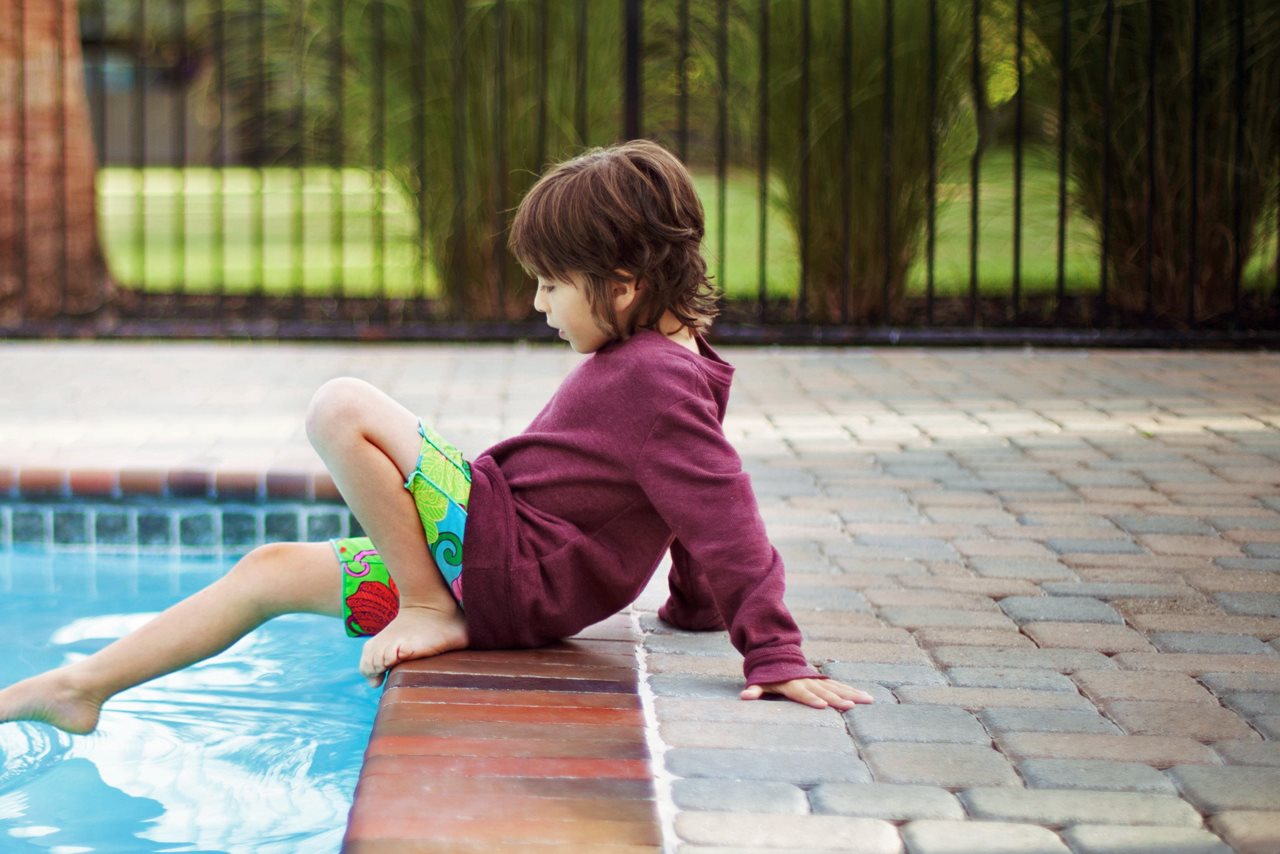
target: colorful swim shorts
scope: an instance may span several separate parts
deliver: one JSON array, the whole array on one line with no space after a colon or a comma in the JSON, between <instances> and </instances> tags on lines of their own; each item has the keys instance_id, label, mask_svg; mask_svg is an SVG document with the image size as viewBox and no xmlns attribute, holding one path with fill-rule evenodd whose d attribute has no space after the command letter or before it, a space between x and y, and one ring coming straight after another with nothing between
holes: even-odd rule
<instances>
[{"instance_id":1,"label":"colorful swim shorts","mask_svg":"<svg viewBox=\"0 0 1280 854\"><path fill-rule=\"evenodd\" d=\"M413 495L432 557L458 604L462 606L462 571L463 543L471 481L471 466L456 448L421 421L418 428L422 441L418 464L403 486ZM343 572L343 614L347 634L354 637L376 635L398 613L399 595L381 557L368 537L349 537L331 540Z\"/></svg>"}]
</instances>

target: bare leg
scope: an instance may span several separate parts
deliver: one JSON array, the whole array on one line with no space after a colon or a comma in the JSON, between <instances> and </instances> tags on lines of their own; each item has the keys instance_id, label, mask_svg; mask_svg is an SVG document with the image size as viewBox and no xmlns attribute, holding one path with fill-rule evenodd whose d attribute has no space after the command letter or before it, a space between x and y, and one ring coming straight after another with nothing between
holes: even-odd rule
<instances>
[{"instance_id":1,"label":"bare leg","mask_svg":"<svg viewBox=\"0 0 1280 854\"><path fill-rule=\"evenodd\" d=\"M366 644L359 669L376 686L387 669L397 663L467 646L465 622L431 555L413 498L402 485L417 465L421 445L417 416L370 384L350 377L327 382L313 397L306 423L308 436L330 472L340 493L379 551L401 594L398 616Z\"/></svg>"},{"instance_id":2,"label":"bare leg","mask_svg":"<svg viewBox=\"0 0 1280 854\"><path fill-rule=\"evenodd\" d=\"M18 683L0 692L0 722L23 719L44 721L72 733L88 733L96 727L102 703L119 692L218 654L271 617L296 612L341 616L341 574L329 543L287 543L262 546L243 558L223 578L169 608L137 630L84 659Z\"/></svg>"}]
</instances>

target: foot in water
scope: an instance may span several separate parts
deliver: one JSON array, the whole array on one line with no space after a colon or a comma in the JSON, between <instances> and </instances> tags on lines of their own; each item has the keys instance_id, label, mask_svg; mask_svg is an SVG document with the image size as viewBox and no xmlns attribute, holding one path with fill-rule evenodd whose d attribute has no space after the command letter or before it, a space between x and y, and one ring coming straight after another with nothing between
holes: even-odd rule
<instances>
[{"instance_id":1,"label":"foot in water","mask_svg":"<svg viewBox=\"0 0 1280 854\"><path fill-rule=\"evenodd\" d=\"M96 728L100 712L101 702L78 688L66 668L59 668L16 683L0 691L0 723L13 721L28 720L46 723L72 734L88 734Z\"/></svg>"}]
</instances>

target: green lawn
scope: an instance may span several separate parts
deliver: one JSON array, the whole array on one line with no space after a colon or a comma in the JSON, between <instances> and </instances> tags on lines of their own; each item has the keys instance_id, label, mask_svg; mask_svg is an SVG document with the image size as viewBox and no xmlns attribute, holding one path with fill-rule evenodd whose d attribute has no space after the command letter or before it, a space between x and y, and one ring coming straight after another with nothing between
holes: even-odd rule
<instances>
[{"instance_id":1,"label":"green lawn","mask_svg":"<svg viewBox=\"0 0 1280 854\"><path fill-rule=\"evenodd\" d=\"M416 241L412 203L388 177L378 184L369 171L357 169L132 169L102 168L98 180L100 222L109 263L118 280L154 291L249 293L260 288L273 294L420 296L438 293L438 281L429 264L420 275L413 249ZM1057 242L1057 170L1052 151L1028 147L1024 161L1022 288L1028 294L1052 291L1056 286ZM981 294L1000 295L1012 291L1013 151L997 150L984 157L979 191L978 275ZM727 179L724 285L731 296L754 296L758 291L758 176L752 171L730 171ZM940 181L934 283L940 295L969 293L970 190L967 166ZM799 273L797 241L779 211L769 210L766 277L770 295L784 296L796 293ZM1068 215L1065 277L1068 293L1095 290L1099 268L1096 231L1081 215ZM694 173L707 216L705 251L711 273L719 275L718 189L714 173ZM1250 264L1246 278L1270 288L1276 235L1273 228ZM926 278L923 243L910 280L910 291L924 293Z\"/></svg>"}]
</instances>

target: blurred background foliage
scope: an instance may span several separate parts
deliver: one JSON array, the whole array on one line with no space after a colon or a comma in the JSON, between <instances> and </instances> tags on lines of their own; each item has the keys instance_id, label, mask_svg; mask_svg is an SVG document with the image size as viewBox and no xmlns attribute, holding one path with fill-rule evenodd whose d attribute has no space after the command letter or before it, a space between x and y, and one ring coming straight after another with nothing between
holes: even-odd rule
<instances>
[{"instance_id":1,"label":"blurred background foliage","mask_svg":"<svg viewBox=\"0 0 1280 854\"><path fill-rule=\"evenodd\" d=\"M1124 305L1134 307L1146 255L1146 1L1116 0L1112 40L1102 38L1104 0L1072 0L1069 55L1061 54L1061 0L986 0L977 6L924 0L810 0L806 97L800 1L785 0L652 0L643 4L643 133L680 152L698 177L710 221L756 224L728 206L748 204L763 153L767 155L766 203L771 211L769 250L796 253L803 289L811 320L883 321L885 289L892 301L920 285L930 186L929 141L932 123L940 242L971 201L967 167L1008 169L1008 150L1019 133L1029 168L1053 175L1062 69L1068 70L1070 202L1079 215L1067 237L1068 249L1097 242L1102 222L1102 92L1111 84L1109 267ZM222 162L257 167L344 167L371 170L368 205L408 219L416 280L455 310L477 318L518 318L528 315L527 281L504 249L504 230L519 199L547 164L622 137L622 3L573 0L353 0L150 0L126 3L81 0L82 33L189 79L202 122L222 129ZM1245 160L1234 156L1232 3L1202 3L1198 201L1199 286L1210 311L1222 308L1212 289L1234 275L1229 229L1237 204L1232 177L1240 166L1250 195L1241 197L1246 261L1274 234L1274 183L1280 13L1271 4L1249 3ZM1158 312L1179 313L1187 275L1190 41L1191 4L1158 4L1155 231L1151 243ZM1028 256L1051 256L1057 237L1053 223L1027 221ZM893 7L891 131L885 126L885 9ZM761 152L762 20L768 15L767 152ZM950 241L938 270L966 268L968 239ZM726 240L708 231L713 271L724 271ZM1068 275L1097 284L1098 263L1068 262ZM931 40L937 44L935 111L929 114ZM1007 232L980 250L1010 255ZM851 57L845 67L845 10L850 11ZM1005 288L1013 275L1007 268L989 278ZM773 275L772 257L752 270ZM1026 23L1018 48L1019 7Z\"/></svg>"}]
</instances>

